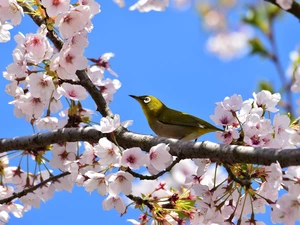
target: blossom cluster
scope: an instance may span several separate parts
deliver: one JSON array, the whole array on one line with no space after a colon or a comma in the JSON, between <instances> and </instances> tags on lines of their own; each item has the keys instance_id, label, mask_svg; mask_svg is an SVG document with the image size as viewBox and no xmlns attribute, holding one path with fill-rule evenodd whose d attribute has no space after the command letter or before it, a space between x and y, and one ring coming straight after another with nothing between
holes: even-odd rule
<instances>
[{"instance_id":1,"label":"blossom cluster","mask_svg":"<svg viewBox=\"0 0 300 225\"><path fill-rule=\"evenodd\" d=\"M117 79L104 78L105 69L115 76L118 75L110 68L109 59L115 55L112 53L105 53L98 60L90 59L94 64L89 65L88 60L84 55L84 50L88 45L88 40L87 33L93 29L93 25L91 21L95 14L100 13L100 5L94 1L79 1L76 6L72 6L69 1L50 1L44 0L42 3L48 16L52 16L56 18L53 23L58 29L62 38L64 39L64 44L59 52L51 45L47 37L48 30L45 25L40 26L37 33L31 33L24 35L20 33L14 37L17 45L13 52L13 58L14 62L7 66L6 70L2 75L10 82L6 87L6 93L12 96L15 99L9 103L14 105L14 115L19 118L24 117L40 130L45 129L54 130L66 126L70 117L77 117L77 124L68 124L68 126L77 126L80 122L87 123L90 121L93 111L72 103L72 102L85 100L88 96L86 90L80 85L80 81L76 75L76 70L85 70L87 74L95 86L99 88L105 99L108 103L112 101L114 93L120 88L121 84ZM62 96L68 100L70 105L74 105L73 110L63 110ZM14 4L10 0L8 4ZM59 116L55 115L57 112Z\"/></svg>"}]
</instances>

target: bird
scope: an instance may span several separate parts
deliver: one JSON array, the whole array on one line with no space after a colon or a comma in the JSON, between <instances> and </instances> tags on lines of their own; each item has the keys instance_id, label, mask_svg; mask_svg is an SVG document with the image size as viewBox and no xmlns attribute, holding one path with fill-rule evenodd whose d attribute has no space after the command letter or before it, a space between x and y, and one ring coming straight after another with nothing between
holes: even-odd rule
<instances>
[{"instance_id":1,"label":"bird","mask_svg":"<svg viewBox=\"0 0 300 225\"><path fill-rule=\"evenodd\" d=\"M219 131L224 132L224 130L220 129L205 121L192 115L169 108L164 104L157 98L153 96L149 95L138 96L132 95L128 95L133 98L139 102L146 117L149 125L156 135L162 137L178 139L184 141L189 141L193 140L197 141L198 137L207 133L212 132Z\"/></svg>"}]
</instances>

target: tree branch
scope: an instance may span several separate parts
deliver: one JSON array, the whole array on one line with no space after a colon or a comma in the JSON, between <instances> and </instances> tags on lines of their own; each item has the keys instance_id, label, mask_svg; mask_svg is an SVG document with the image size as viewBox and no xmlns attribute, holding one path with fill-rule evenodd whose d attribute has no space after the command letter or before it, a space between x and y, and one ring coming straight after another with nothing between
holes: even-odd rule
<instances>
[{"instance_id":1,"label":"tree branch","mask_svg":"<svg viewBox=\"0 0 300 225\"><path fill-rule=\"evenodd\" d=\"M48 182L55 181L60 178L61 178L70 174L69 172L65 172L58 175L49 177L49 178L30 188L25 189L22 191L15 193L11 196L0 200L0 204L3 204L8 203L17 198L20 198L28 194L29 193L33 192L38 189L38 188L43 186L47 184Z\"/></svg>"},{"instance_id":2,"label":"tree branch","mask_svg":"<svg viewBox=\"0 0 300 225\"><path fill-rule=\"evenodd\" d=\"M284 11L286 11L290 13L296 17L300 20L300 4L298 3L294 0L292 5L291 9L287 10ZM275 5L281 8L277 3L276 0L265 0L265 1ZM281 9L283 10L285 9Z\"/></svg>"},{"instance_id":3,"label":"tree branch","mask_svg":"<svg viewBox=\"0 0 300 225\"><path fill-rule=\"evenodd\" d=\"M138 134L129 131L123 128L119 128L115 133L118 144L124 148L137 147L137 146L146 151L150 151L150 148L160 143L165 143L170 145L170 153L174 156L178 156L182 159L191 158L208 158L213 161L217 161L225 163L245 163L265 165L269 165L278 161L282 167L300 165L300 149L284 149L266 148L243 146L218 144L207 141L201 142L186 142L175 139L172 139L155 136ZM106 137L112 141L110 135L104 135L99 131L91 127L85 128L64 128L52 132L35 134L35 135L11 138L5 139L7 138L0 139L0 153L12 150L29 149L33 151L37 148L49 145L54 143L65 142L86 141L94 143L97 143L101 137Z\"/></svg>"},{"instance_id":4,"label":"tree branch","mask_svg":"<svg viewBox=\"0 0 300 225\"><path fill-rule=\"evenodd\" d=\"M165 170L161 171L156 174L152 175L143 175L139 173L137 173L133 171L128 167L126 171L127 172L134 176L135 177L140 179L141 180L154 180L158 178L167 172L171 171L171 169L182 159L179 157L177 157Z\"/></svg>"}]
</instances>

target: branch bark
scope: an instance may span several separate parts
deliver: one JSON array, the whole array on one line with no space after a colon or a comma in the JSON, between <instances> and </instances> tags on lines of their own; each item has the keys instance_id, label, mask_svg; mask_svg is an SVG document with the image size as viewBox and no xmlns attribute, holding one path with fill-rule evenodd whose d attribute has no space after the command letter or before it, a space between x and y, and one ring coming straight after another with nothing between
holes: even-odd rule
<instances>
[{"instance_id":1,"label":"branch bark","mask_svg":"<svg viewBox=\"0 0 300 225\"><path fill-rule=\"evenodd\" d=\"M294 0L292 5L291 9L287 10L284 11L286 11L290 13L300 20L300 4L298 3ZM275 5L281 8L277 3L276 0L265 0L265 1ZM283 10L285 9L281 9Z\"/></svg>"},{"instance_id":2,"label":"branch bark","mask_svg":"<svg viewBox=\"0 0 300 225\"><path fill-rule=\"evenodd\" d=\"M145 151L149 151L151 147L161 143L169 144L170 148L170 153L174 156L178 156L182 159L193 158L210 158L211 160L226 163L245 163L265 165L269 165L278 161L282 167L300 165L300 149L284 149L266 148L243 146L219 144L207 141L201 142L186 142L175 139L166 138L155 136L139 134L131 132L123 128L119 128L115 133L116 139L119 145L124 148L139 147ZM45 133L41 133L33 135L20 137L0 139L0 153L13 150L34 150L38 151L38 148L55 143L64 142L86 141L94 143L97 143L100 138L105 137L113 141L110 135L106 135L91 127L85 128L64 128L56 131Z\"/></svg>"}]
</instances>

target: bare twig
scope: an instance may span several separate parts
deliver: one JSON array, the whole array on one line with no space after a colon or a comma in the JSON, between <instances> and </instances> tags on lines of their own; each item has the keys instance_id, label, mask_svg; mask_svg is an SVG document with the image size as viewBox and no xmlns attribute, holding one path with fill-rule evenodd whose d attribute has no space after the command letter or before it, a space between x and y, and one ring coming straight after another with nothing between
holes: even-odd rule
<instances>
[{"instance_id":1,"label":"bare twig","mask_svg":"<svg viewBox=\"0 0 300 225\"><path fill-rule=\"evenodd\" d=\"M60 178L61 178L70 174L69 172L65 172L58 175L49 177L49 178L30 188L25 189L22 191L15 193L11 196L3 199L0 199L0 204L3 204L8 203L17 198L20 198L28 194L33 192L39 188L47 184L48 182L55 181Z\"/></svg>"},{"instance_id":2,"label":"bare twig","mask_svg":"<svg viewBox=\"0 0 300 225\"><path fill-rule=\"evenodd\" d=\"M283 88L284 92L286 95L286 100L284 105L283 106L287 112L289 112L294 118L294 111L292 102L293 102L291 90L291 82L288 82L283 68L281 63L279 59L279 55L274 33L274 22L270 17L269 20L269 26L270 28L268 34L267 32L267 37L269 40L271 45L272 51L272 57L270 58L272 62L273 62L278 73L279 77L281 81L281 85Z\"/></svg>"},{"instance_id":3,"label":"bare twig","mask_svg":"<svg viewBox=\"0 0 300 225\"><path fill-rule=\"evenodd\" d=\"M179 157L177 157L165 170L161 171L158 173L154 175L144 175L137 173L133 171L129 168L125 171L127 172L134 176L135 177L140 179L141 180L154 180L158 178L167 172L171 171L171 169L182 159Z\"/></svg>"},{"instance_id":4,"label":"bare twig","mask_svg":"<svg viewBox=\"0 0 300 225\"><path fill-rule=\"evenodd\" d=\"M147 206L151 211L154 207L148 200L145 200L140 197L131 195L128 195L126 196L138 205L143 205L143 204Z\"/></svg>"}]
</instances>

